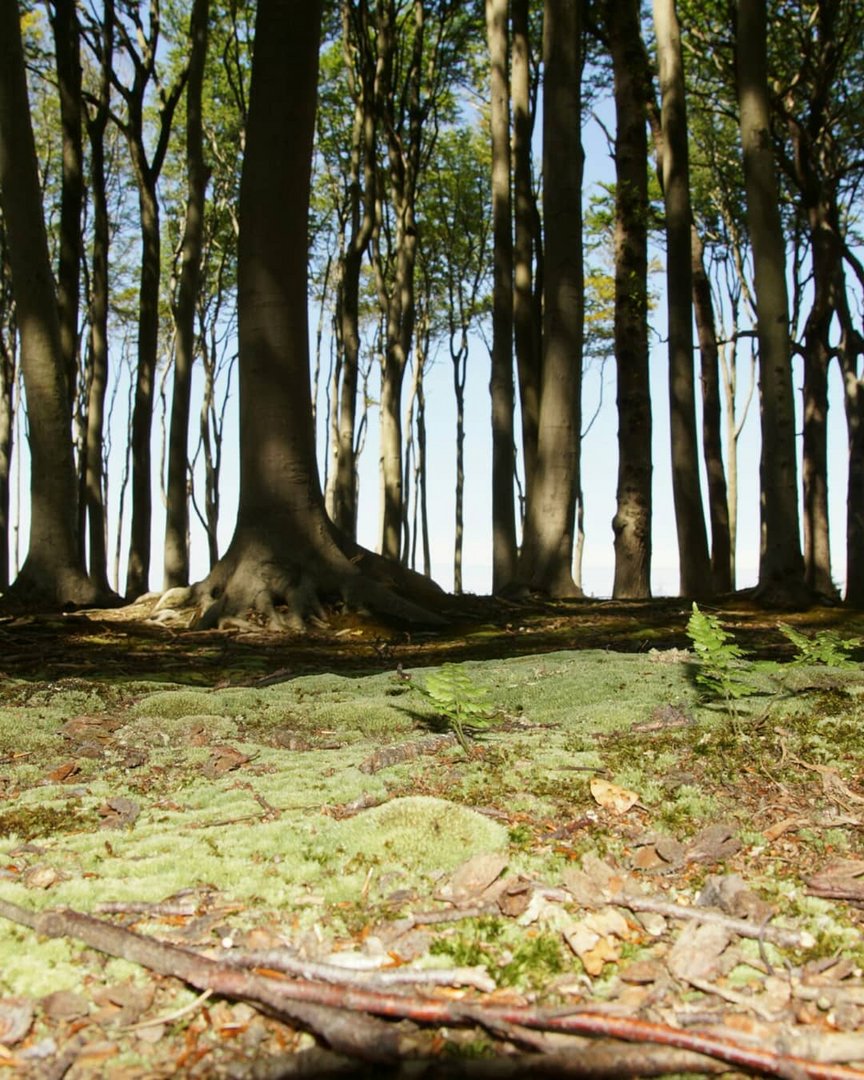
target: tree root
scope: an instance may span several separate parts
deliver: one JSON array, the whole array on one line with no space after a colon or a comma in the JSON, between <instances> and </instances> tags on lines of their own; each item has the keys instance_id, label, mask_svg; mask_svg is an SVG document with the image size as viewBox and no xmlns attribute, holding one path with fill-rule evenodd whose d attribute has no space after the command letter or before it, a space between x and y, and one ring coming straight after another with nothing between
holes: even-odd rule
<instances>
[{"instance_id":1,"label":"tree root","mask_svg":"<svg viewBox=\"0 0 864 1080\"><path fill-rule=\"evenodd\" d=\"M222 629L302 631L311 623L326 621L328 606L338 604L365 614L372 613L410 626L445 626L446 619L434 609L446 594L431 580L344 540L328 537L319 545L309 545L289 553L280 549L286 546L258 533L238 534L227 551L205 579L186 590L169 590L156 605L155 613L195 609L185 623L194 630Z\"/></svg>"}]
</instances>

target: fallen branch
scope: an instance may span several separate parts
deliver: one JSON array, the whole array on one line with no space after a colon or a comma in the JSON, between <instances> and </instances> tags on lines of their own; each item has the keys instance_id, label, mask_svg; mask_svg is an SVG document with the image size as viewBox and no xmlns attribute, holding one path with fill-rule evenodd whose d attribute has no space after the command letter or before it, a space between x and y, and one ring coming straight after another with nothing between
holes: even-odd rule
<instances>
[{"instance_id":1,"label":"fallen branch","mask_svg":"<svg viewBox=\"0 0 864 1080\"><path fill-rule=\"evenodd\" d=\"M439 1025L478 1024L494 1033L517 1027L538 1031L597 1036L671 1047L696 1053L754 1072L781 1077L795 1076L816 1080L863 1080L859 1070L738 1044L732 1041L643 1020L604 1015L583 1008L556 1010L519 1006L488 1006L475 1002L417 998L309 980L288 980L231 969L220 962L67 909L37 914L0 899L0 915L48 937L71 937L110 955L136 962L163 975L176 977L197 989L258 1004L273 1015L302 1023L326 1041L333 1050L374 1063L395 1062L405 1057L410 1034L373 1018L382 1017Z\"/></svg>"}]
</instances>

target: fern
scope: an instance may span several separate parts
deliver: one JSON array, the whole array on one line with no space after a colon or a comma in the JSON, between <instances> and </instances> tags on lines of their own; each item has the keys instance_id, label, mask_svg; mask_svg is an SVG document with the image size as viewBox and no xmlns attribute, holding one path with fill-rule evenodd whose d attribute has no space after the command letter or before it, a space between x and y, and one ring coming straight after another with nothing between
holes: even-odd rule
<instances>
[{"instance_id":1,"label":"fern","mask_svg":"<svg viewBox=\"0 0 864 1080\"><path fill-rule=\"evenodd\" d=\"M744 653L730 633L724 630L716 616L703 614L694 601L686 632L693 645L699 666L695 679L707 699L723 699L730 713L735 714L734 701L755 692L756 688L748 679L750 665Z\"/></svg>"},{"instance_id":2,"label":"fern","mask_svg":"<svg viewBox=\"0 0 864 1080\"><path fill-rule=\"evenodd\" d=\"M488 721L493 714L489 704L487 689L473 681L472 677L462 667L446 662L441 668L428 674L424 685L417 688L442 718L447 720L463 750L470 756L468 736L488 727Z\"/></svg>"},{"instance_id":3,"label":"fern","mask_svg":"<svg viewBox=\"0 0 864 1080\"><path fill-rule=\"evenodd\" d=\"M855 638L843 639L835 631L827 630L818 631L814 636L805 635L788 624L778 623L778 629L796 647L796 654L792 664L818 664L836 667L849 667L856 666L849 656L850 652L862 644L861 640Z\"/></svg>"}]
</instances>

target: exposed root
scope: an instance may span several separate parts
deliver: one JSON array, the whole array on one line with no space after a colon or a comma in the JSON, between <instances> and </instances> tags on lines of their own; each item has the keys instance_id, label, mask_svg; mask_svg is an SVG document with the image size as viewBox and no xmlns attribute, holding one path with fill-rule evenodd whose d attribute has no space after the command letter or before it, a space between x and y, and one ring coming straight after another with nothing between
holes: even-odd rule
<instances>
[{"instance_id":1,"label":"exposed root","mask_svg":"<svg viewBox=\"0 0 864 1080\"><path fill-rule=\"evenodd\" d=\"M439 587L425 578L354 545L345 554L335 543L325 542L322 550L293 551L289 554L274 551L275 544L263 541L259 535L239 535L205 580L187 589L173 589L164 594L154 609L154 616L159 622L177 621L197 630L217 629L268 630L300 632L311 623L325 622L327 605L342 604L353 610L375 614L404 623L429 626L443 625L446 620L427 606L445 595Z\"/></svg>"}]
</instances>

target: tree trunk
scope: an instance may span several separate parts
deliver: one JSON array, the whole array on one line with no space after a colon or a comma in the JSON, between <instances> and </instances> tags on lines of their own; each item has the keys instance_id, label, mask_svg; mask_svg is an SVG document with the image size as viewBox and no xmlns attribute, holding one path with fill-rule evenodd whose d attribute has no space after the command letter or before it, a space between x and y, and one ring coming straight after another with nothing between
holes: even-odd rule
<instances>
[{"instance_id":1,"label":"tree trunk","mask_svg":"<svg viewBox=\"0 0 864 1080\"><path fill-rule=\"evenodd\" d=\"M753 251L760 371L762 447L760 465L761 544L758 593L771 602L800 604L810 596L805 584L799 530L794 408L783 231L779 211L779 199L770 132L767 80L767 33L765 0L738 0L737 49L737 76L748 223Z\"/></svg>"},{"instance_id":2,"label":"tree trunk","mask_svg":"<svg viewBox=\"0 0 864 1080\"><path fill-rule=\"evenodd\" d=\"M67 379L70 414L73 407L77 383L78 357L78 326L80 270L83 252L81 218L84 199L82 132L82 81L79 26L75 0L55 0L51 19L55 49L55 63L58 80L62 137L62 187L61 191L59 261L57 281L57 296L62 356Z\"/></svg>"},{"instance_id":3,"label":"tree trunk","mask_svg":"<svg viewBox=\"0 0 864 1080\"><path fill-rule=\"evenodd\" d=\"M31 467L31 515L29 553L11 591L32 604L85 604L97 601L98 591L82 569L77 533L77 488L71 436L67 373L63 366L58 313L41 202L36 152L29 110L18 6L14 0L1 0L0 5L0 204L6 227L9 258L21 344L21 363L28 409Z\"/></svg>"},{"instance_id":4,"label":"tree trunk","mask_svg":"<svg viewBox=\"0 0 864 1080\"><path fill-rule=\"evenodd\" d=\"M490 388L492 421L492 517L493 521L492 590L496 594L512 583L515 577L517 552L515 520L514 477L513 293L513 244L511 232L510 159L507 0L486 0L486 19L491 75L491 108L493 259L492 339Z\"/></svg>"},{"instance_id":5,"label":"tree trunk","mask_svg":"<svg viewBox=\"0 0 864 1080\"><path fill-rule=\"evenodd\" d=\"M844 405L846 414L848 455L846 551L846 583L845 602L852 607L864 609L864 380L858 374L859 359L864 347L864 343L853 327L847 312L842 312L843 329L838 349L844 381Z\"/></svg>"},{"instance_id":6,"label":"tree trunk","mask_svg":"<svg viewBox=\"0 0 864 1080\"><path fill-rule=\"evenodd\" d=\"M155 377L158 353L159 311L159 286L161 259L159 212L155 185L148 173L139 177L139 214L142 248L140 274L138 324L138 358L131 426L132 479L131 484L132 503L130 536L125 595L132 600L148 590L151 553L152 497L151 439Z\"/></svg>"},{"instance_id":7,"label":"tree trunk","mask_svg":"<svg viewBox=\"0 0 864 1080\"><path fill-rule=\"evenodd\" d=\"M512 146L514 203L513 286L513 319L515 352L519 386L523 463L526 498L536 466L539 413L540 374L540 336L536 323L537 312L534 301L533 274L535 199L532 183L532 147L533 119L531 111L529 0L511 0L512 43L511 48L511 96L513 112L513 135Z\"/></svg>"},{"instance_id":8,"label":"tree trunk","mask_svg":"<svg viewBox=\"0 0 864 1080\"><path fill-rule=\"evenodd\" d=\"M582 594L573 576L576 507L580 489L581 393L584 305L584 274L582 252L582 194L583 154L581 140L582 0L546 0L544 11L544 112L543 117L545 266L544 271L544 337L537 464L527 508L519 578L531 588L559 598Z\"/></svg>"},{"instance_id":9,"label":"tree trunk","mask_svg":"<svg viewBox=\"0 0 864 1080\"><path fill-rule=\"evenodd\" d=\"M205 201L208 173L203 153L202 95L207 43L209 0L195 0L190 19L189 73L186 96L187 205L184 232L181 248L179 281L173 313L176 331L173 390L169 434L166 525L164 552L164 588L169 588L189 584L189 463L188 446L192 371L195 355L195 326L203 244Z\"/></svg>"},{"instance_id":10,"label":"tree trunk","mask_svg":"<svg viewBox=\"0 0 864 1080\"><path fill-rule=\"evenodd\" d=\"M108 590L108 565L104 467L103 460L104 413L109 371L109 313L110 291L108 262L110 241L110 225L106 190L105 135L110 113L110 83L113 54L114 9L113 0L105 0L101 33L101 66L99 95L95 110L87 123L90 153L91 195L93 207L92 267L90 276L89 319L90 328L86 378L86 422L84 460L84 496L89 547L89 569L91 577L100 588Z\"/></svg>"},{"instance_id":11,"label":"tree trunk","mask_svg":"<svg viewBox=\"0 0 864 1080\"><path fill-rule=\"evenodd\" d=\"M837 590L832 579L828 501L828 369L832 354L831 330L842 285L843 250L834 159L836 152L831 144L828 87L834 83L840 58L834 28L835 7L820 4L816 64L825 65L815 73L816 84L806 100L807 114L803 121L790 113L786 119L793 151L787 170L800 193L801 209L806 216L809 234L813 300L804 328L803 442L802 455L803 519L803 550L806 585L816 594L837 599Z\"/></svg>"},{"instance_id":12,"label":"tree trunk","mask_svg":"<svg viewBox=\"0 0 864 1080\"><path fill-rule=\"evenodd\" d=\"M616 170L615 237L615 351L617 382L618 446L617 506L613 524L615 542L614 598L650 598L652 491L652 424L649 371L647 267L648 263L648 194L646 114L649 72L641 36L639 0L608 0L604 5L604 19L613 63L616 116L615 166Z\"/></svg>"},{"instance_id":13,"label":"tree trunk","mask_svg":"<svg viewBox=\"0 0 864 1080\"><path fill-rule=\"evenodd\" d=\"M127 117L122 128L129 151L137 188L141 237L138 326L138 356L131 428L132 483L132 511L126 585L126 596L132 598L145 592L149 586L152 512L151 439L153 404L159 340L159 296L161 261L160 219L157 187L168 146L174 114L189 70L184 67L168 91L160 90L154 145L150 153L151 117L145 118L145 99L149 82L154 77L159 43L159 20L151 16L149 40L144 40L142 30L136 43L142 54L136 55L131 39L125 38L125 48L132 62L133 77L131 86L124 85L114 72L114 84L126 103Z\"/></svg>"},{"instance_id":14,"label":"tree trunk","mask_svg":"<svg viewBox=\"0 0 864 1080\"><path fill-rule=\"evenodd\" d=\"M679 25L674 0L654 0L654 17L660 76L663 147L661 165L665 209L667 250L667 300L669 351L669 395L673 493L679 553L680 593L684 596L711 595L710 563L701 492L695 406L691 250L691 221L685 89Z\"/></svg>"},{"instance_id":15,"label":"tree trunk","mask_svg":"<svg viewBox=\"0 0 864 1080\"><path fill-rule=\"evenodd\" d=\"M198 625L209 626L232 621L296 625L328 599L353 601L408 620L435 621L432 615L379 584L374 577L383 575L431 598L439 591L419 575L371 555L339 535L326 516L319 478L310 400L307 297L307 230L322 2L313 0L298 6L275 0L260 0L257 11L248 126L240 193L240 232L238 266L240 481L237 523L230 548L192 595L203 607ZM285 605L287 613L276 613L276 605Z\"/></svg>"},{"instance_id":16,"label":"tree trunk","mask_svg":"<svg viewBox=\"0 0 864 1080\"><path fill-rule=\"evenodd\" d=\"M454 395L456 407L456 467L454 557L454 593L459 594L463 592L464 507L465 468L464 455L465 429L465 387L466 383L468 351L467 329L463 324L458 339L458 345L454 345L454 335L451 328L450 339L450 350Z\"/></svg>"},{"instance_id":17,"label":"tree trunk","mask_svg":"<svg viewBox=\"0 0 864 1080\"><path fill-rule=\"evenodd\" d=\"M5 226L0 219L0 590L5 591L10 581L10 495L11 464L14 436L14 419L13 405L15 384L17 379L16 334L11 279L6 250Z\"/></svg>"},{"instance_id":18,"label":"tree trunk","mask_svg":"<svg viewBox=\"0 0 864 1080\"><path fill-rule=\"evenodd\" d=\"M342 272L338 279L336 313L342 354L340 358L341 377L337 399L333 403L336 425L335 465L328 488L327 497L328 510L333 521L346 536L356 538L357 518L356 407L359 382L360 345L359 312L362 263L369 246L375 226L376 166L375 63L366 46L368 39L368 14L366 1L356 6L353 17L360 21L356 32L361 47L351 50L351 5L342 0L343 47L347 65L358 65L352 76L355 116L352 134L350 184L349 190L351 231L342 260Z\"/></svg>"},{"instance_id":19,"label":"tree trunk","mask_svg":"<svg viewBox=\"0 0 864 1080\"><path fill-rule=\"evenodd\" d=\"M702 406L702 445L708 483L708 500L711 525L711 584L713 593L722 594L732 591L732 566L728 495L722 447L722 414L720 384L719 355L711 287L704 265L704 254L701 238L694 223L691 227L691 246L693 299L701 362Z\"/></svg>"}]
</instances>

